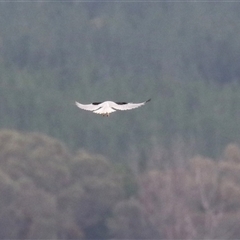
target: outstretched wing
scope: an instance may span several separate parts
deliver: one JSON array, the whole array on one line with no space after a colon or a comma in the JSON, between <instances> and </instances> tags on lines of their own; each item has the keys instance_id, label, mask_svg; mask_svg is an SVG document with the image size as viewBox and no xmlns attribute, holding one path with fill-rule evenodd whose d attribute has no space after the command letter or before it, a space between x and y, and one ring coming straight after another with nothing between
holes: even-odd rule
<instances>
[{"instance_id":1,"label":"outstretched wing","mask_svg":"<svg viewBox=\"0 0 240 240\"><path fill-rule=\"evenodd\" d=\"M86 104L82 104L78 102L75 102L76 106L80 108L81 109L83 109L89 111L95 111L101 108L101 103L96 103Z\"/></svg>"},{"instance_id":2,"label":"outstretched wing","mask_svg":"<svg viewBox=\"0 0 240 240\"><path fill-rule=\"evenodd\" d=\"M117 103L113 102L111 103L111 107L116 110L129 110L137 108L144 105L146 103L150 101L152 99L150 99L146 101L141 103L133 103L119 102L115 102Z\"/></svg>"}]
</instances>

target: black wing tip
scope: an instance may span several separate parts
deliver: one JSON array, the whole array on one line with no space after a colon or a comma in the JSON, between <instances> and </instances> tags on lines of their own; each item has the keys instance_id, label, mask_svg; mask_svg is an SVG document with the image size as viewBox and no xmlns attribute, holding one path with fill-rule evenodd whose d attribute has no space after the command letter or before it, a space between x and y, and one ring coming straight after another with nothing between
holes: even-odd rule
<instances>
[{"instance_id":1,"label":"black wing tip","mask_svg":"<svg viewBox=\"0 0 240 240\"><path fill-rule=\"evenodd\" d=\"M94 102L91 104L96 105L98 105L102 103L103 102Z\"/></svg>"},{"instance_id":2,"label":"black wing tip","mask_svg":"<svg viewBox=\"0 0 240 240\"><path fill-rule=\"evenodd\" d=\"M116 104L120 105L129 104L127 102L115 102Z\"/></svg>"},{"instance_id":3,"label":"black wing tip","mask_svg":"<svg viewBox=\"0 0 240 240\"><path fill-rule=\"evenodd\" d=\"M119 105L123 105L128 104L127 102L114 102ZM152 98L148 99L147 101L144 102L146 103L152 100L150 99Z\"/></svg>"}]
</instances>

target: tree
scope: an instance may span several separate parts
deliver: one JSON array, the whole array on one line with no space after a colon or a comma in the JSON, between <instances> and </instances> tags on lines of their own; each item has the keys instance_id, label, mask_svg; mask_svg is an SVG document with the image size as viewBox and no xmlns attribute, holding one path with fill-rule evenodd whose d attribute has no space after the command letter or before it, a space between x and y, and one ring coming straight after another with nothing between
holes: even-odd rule
<instances>
[{"instance_id":1,"label":"tree","mask_svg":"<svg viewBox=\"0 0 240 240\"><path fill-rule=\"evenodd\" d=\"M123 198L123 181L122 177L104 157L96 155L92 156L84 151L80 151L75 156L70 166L72 179L71 185L59 195L58 202L58 208L66 217L70 213L73 220L79 228L81 228L84 233L86 238L93 239L98 238L106 238L108 234L106 223L106 219L109 217L113 207Z\"/></svg>"},{"instance_id":2,"label":"tree","mask_svg":"<svg viewBox=\"0 0 240 240\"><path fill-rule=\"evenodd\" d=\"M0 195L2 196L0 202L1 209L0 214L0 226L1 238L15 239L20 238L25 239L30 238L53 239L57 238L59 239L104 238L108 237L108 231L106 222L111 214L113 208L124 196L124 183L123 174L117 170L114 165L101 155L94 155L81 150L73 154L60 141L39 133L26 133L9 130L1 130L0 133Z\"/></svg>"},{"instance_id":3,"label":"tree","mask_svg":"<svg viewBox=\"0 0 240 240\"><path fill-rule=\"evenodd\" d=\"M139 190L137 200L124 201L116 206L113 217L109 223L109 227L113 237L120 238L149 238L172 239L218 239L224 236L226 239L239 238L239 231L237 224L240 218L240 197L239 172L238 164L239 146L231 144L226 148L224 156L227 156L223 161L219 161L199 156L194 157L187 161L181 165L169 166L160 170L147 170L138 177L139 181ZM176 156L177 160L180 157Z\"/></svg>"}]
</instances>

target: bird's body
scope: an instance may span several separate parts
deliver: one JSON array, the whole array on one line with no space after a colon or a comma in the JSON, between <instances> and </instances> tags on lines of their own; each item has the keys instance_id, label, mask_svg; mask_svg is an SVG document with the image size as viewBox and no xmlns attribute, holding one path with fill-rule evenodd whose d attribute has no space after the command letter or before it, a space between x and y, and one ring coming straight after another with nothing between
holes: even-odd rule
<instances>
[{"instance_id":1,"label":"bird's body","mask_svg":"<svg viewBox=\"0 0 240 240\"><path fill-rule=\"evenodd\" d=\"M101 102L94 102L90 104L82 104L78 102L75 102L77 106L78 107L85 110L90 111L91 111L97 114L101 114L103 116L109 116L109 114L118 110L130 110L142 106L146 103L150 101L152 99L150 99L146 101L141 103L136 103L118 102L109 101Z\"/></svg>"}]
</instances>

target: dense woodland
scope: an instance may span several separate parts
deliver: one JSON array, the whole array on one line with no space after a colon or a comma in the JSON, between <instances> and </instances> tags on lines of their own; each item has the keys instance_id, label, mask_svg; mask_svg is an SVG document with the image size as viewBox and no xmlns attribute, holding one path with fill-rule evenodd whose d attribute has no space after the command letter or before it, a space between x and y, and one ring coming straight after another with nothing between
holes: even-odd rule
<instances>
[{"instance_id":1,"label":"dense woodland","mask_svg":"<svg viewBox=\"0 0 240 240\"><path fill-rule=\"evenodd\" d=\"M170 239L239 239L240 233L239 225L240 217L240 147L235 144L229 144L224 151L221 159L214 159L198 156L179 162L183 155L176 155L171 166L150 168L135 175L132 170L123 165L114 163L102 156L91 154L83 150L72 152L60 141L38 133L24 133L11 130L0 130L0 137L0 235L0 239Z\"/></svg>"},{"instance_id":2,"label":"dense woodland","mask_svg":"<svg viewBox=\"0 0 240 240\"><path fill-rule=\"evenodd\" d=\"M36 1L32 2L0 2L0 9L0 166L0 239L29 238L34 239L91 239L95 238L156 239L240 238L240 234L237 224L240 219L240 151L239 146L240 134L240 3L211 2L140 2L50 2ZM74 101L85 103L108 100L139 102L152 99L147 105L134 111L115 113L106 118L76 109Z\"/></svg>"}]
</instances>

